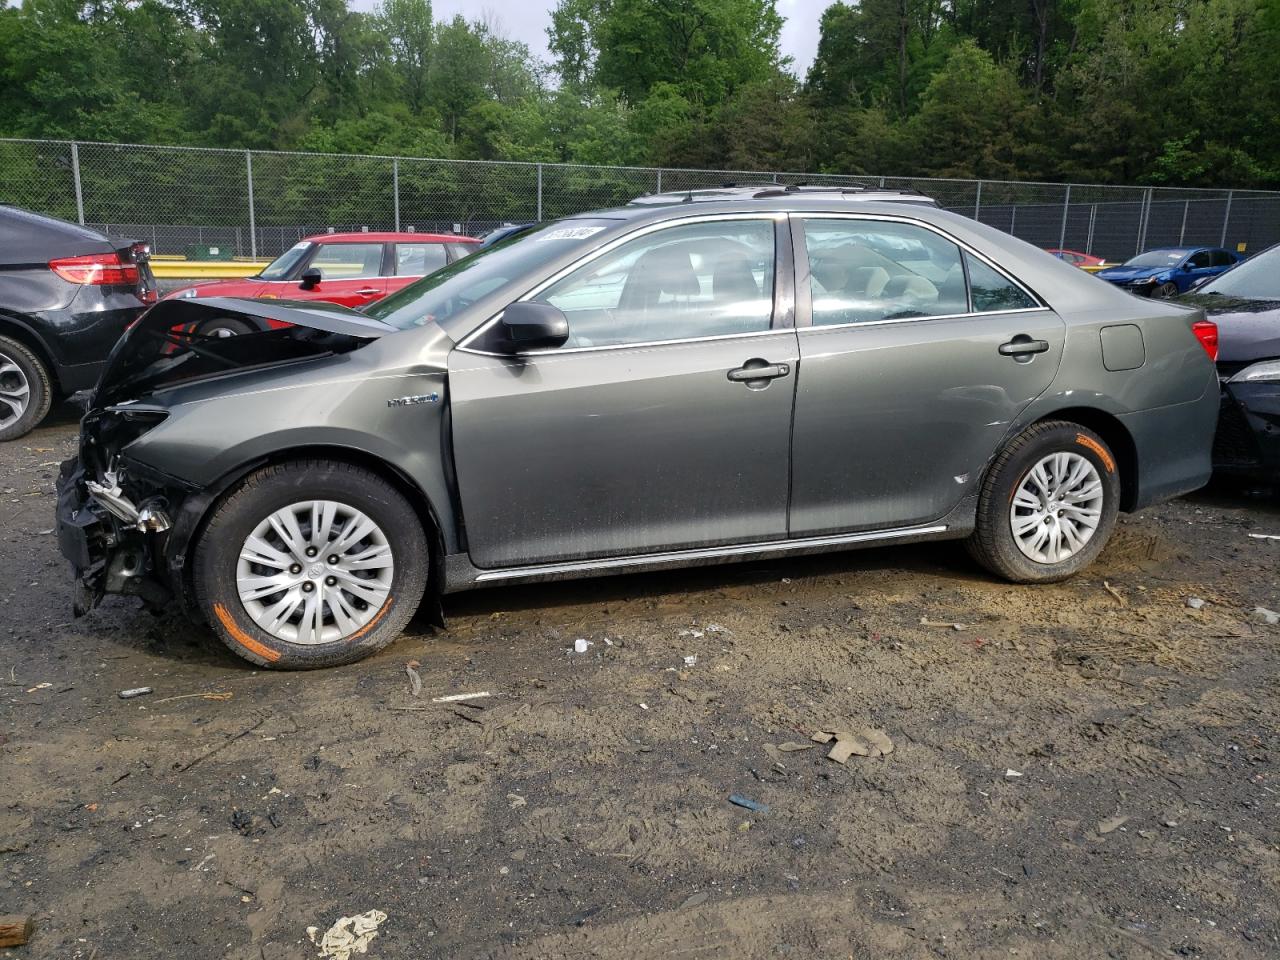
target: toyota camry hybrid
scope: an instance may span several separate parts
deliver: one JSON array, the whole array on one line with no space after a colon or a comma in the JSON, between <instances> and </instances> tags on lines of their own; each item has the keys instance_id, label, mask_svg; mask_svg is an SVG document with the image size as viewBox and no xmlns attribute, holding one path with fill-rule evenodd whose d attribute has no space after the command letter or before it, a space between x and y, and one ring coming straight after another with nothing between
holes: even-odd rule
<instances>
[{"instance_id":1,"label":"toyota camry hybrid","mask_svg":"<svg viewBox=\"0 0 1280 960\"><path fill-rule=\"evenodd\" d=\"M474 587L928 540L963 539L983 568L1019 584L1063 580L1092 562L1110 537L1118 514L1184 493L1206 482L1219 397L1213 362L1217 331L1199 310L1134 297L993 228L924 204L862 200L838 190L753 189L712 199L645 203L547 223L450 265L359 313L335 305L217 298L163 301L118 343L82 424L79 454L61 468L58 510L59 546L75 568L77 613L90 609L105 593L132 594L155 606L177 601L243 657L263 667L304 668L351 662L393 641L419 607L438 618L441 595ZM191 335L204 317L239 315L290 324L230 339Z\"/></svg>"}]
</instances>

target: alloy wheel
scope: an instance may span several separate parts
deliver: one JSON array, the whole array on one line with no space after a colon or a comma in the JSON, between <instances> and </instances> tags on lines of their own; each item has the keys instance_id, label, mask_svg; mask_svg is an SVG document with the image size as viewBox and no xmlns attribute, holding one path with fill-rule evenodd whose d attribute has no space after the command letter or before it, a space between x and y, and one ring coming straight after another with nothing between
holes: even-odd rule
<instances>
[{"instance_id":1,"label":"alloy wheel","mask_svg":"<svg viewBox=\"0 0 1280 960\"><path fill-rule=\"evenodd\" d=\"M30 403L30 384L24 371L12 358L0 352L0 428L10 425L20 419L26 412Z\"/></svg>"},{"instance_id":2,"label":"alloy wheel","mask_svg":"<svg viewBox=\"0 0 1280 960\"><path fill-rule=\"evenodd\" d=\"M1097 530L1102 516L1105 491L1100 475L1091 461L1078 453L1060 452L1044 456L1026 473L1016 489L1010 508L1010 520L1014 541L1025 556L1038 563L1053 564L1067 560L1085 547Z\"/></svg>"},{"instance_id":3,"label":"alloy wheel","mask_svg":"<svg viewBox=\"0 0 1280 960\"><path fill-rule=\"evenodd\" d=\"M386 534L369 516L351 506L328 499L296 502L272 512L244 540L236 567L237 591L245 610L259 627L278 639L301 644L322 644L350 638L364 632L379 615L389 599L394 569L393 554Z\"/></svg>"}]
</instances>

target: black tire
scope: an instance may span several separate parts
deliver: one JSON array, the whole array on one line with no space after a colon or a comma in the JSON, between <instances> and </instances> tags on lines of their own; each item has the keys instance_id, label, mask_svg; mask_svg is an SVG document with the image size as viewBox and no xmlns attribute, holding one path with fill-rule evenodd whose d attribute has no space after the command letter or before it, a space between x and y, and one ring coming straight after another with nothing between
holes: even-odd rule
<instances>
[{"instance_id":1,"label":"black tire","mask_svg":"<svg viewBox=\"0 0 1280 960\"><path fill-rule=\"evenodd\" d=\"M0 372L10 363L17 369L0 373L0 394L5 394L15 403L22 399L26 405L18 411L0 395L0 442L12 440L25 436L43 420L51 407L54 390L50 374L42 361L22 343L0 335Z\"/></svg>"},{"instance_id":2,"label":"black tire","mask_svg":"<svg viewBox=\"0 0 1280 960\"><path fill-rule=\"evenodd\" d=\"M255 332L256 328L245 321L229 317L218 317L200 324L195 331L199 336L214 337L230 337Z\"/></svg>"},{"instance_id":3,"label":"black tire","mask_svg":"<svg viewBox=\"0 0 1280 960\"><path fill-rule=\"evenodd\" d=\"M1176 284L1172 282L1166 282L1153 289L1152 296L1159 299L1168 299L1178 295L1179 290Z\"/></svg>"},{"instance_id":4,"label":"black tire","mask_svg":"<svg viewBox=\"0 0 1280 960\"><path fill-rule=\"evenodd\" d=\"M972 557L986 569L1010 581L1021 583L1055 582L1069 578L1092 563L1105 546L1115 526L1121 489L1115 456L1100 436L1079 424L1063 421L1047 421L1034 425L1010 442L994 461L984 478L977 510L976 528L965 543ZM1014 496L1035 466L1044 458L1055 453L1074 453L1082 456L1094 466L1102 485L1102 503L1098 525L1089 539L1075 553L1056 563L1040 562L1031 558L1019 547L1013 532L1012 507Z\"/></svg>"},{"instance_id":5,"label":"black tire","mask_svg":"<svg viewBox=\"0 0 1280 960\"><path fill-rule=\"evenodd\" d=\"M198 604L216 634L238 655L259 666L278 669L310 669L354 662L390 644L402 631L418 607L428 583L430 552L419 517L401 494L379 476L353 465L310 459L271 466L249 475L217 506L195 549L193 577ZM348 635L329 642L299 643L265 631L250 615L237 589L237 567L246 538L276 510L309 500L328 500L359 511L375 523L390 549L393 562L389 594L369 622ZM322 557L309 562L319 568ZM331 617L328 606L321 607Z\"/></svg>"}]
</instances>

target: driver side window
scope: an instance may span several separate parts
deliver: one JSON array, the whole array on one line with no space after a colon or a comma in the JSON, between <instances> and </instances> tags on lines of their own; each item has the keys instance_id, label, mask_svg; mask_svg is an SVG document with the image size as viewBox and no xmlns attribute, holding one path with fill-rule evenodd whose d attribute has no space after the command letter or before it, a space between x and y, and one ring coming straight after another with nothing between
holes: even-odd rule
<instances>
[{"instance_id":1,"label":"driver side window","mask_svg":"<svg viewBox=\"0 0 1280 960\"><path fill-rule=\"evenodd\" d=\"M569 337L564 348L604 346L720 336L766 331L771 327L774 289L774 223L770 220L731 220L669 227L632 240L570 273L533 299L558 307L568 319Z\"/></svg>"}]
</instances>

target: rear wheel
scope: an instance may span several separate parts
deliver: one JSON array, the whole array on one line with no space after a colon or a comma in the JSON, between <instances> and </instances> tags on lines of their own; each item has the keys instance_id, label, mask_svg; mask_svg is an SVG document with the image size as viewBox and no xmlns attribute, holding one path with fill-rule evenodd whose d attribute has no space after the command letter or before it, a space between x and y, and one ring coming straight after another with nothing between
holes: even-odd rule
<instances>
[{"instance_id":1,"label":"rear wheel","mask_svg":"<svg viewBox=\"0 0 1280 960\"><path fill-rule=\"evenodd\" d=\"M7 337L0 336L0 441L14 440L29 433L47 414L52 403L53 393L51 377L41 360L23 344Z\"/></svg>"},{"instance_id":2,"label":"rear wheel","mask_svg":"<svg viewBox=\"0 0 1280 960\"><path fill-rule=\"evenodd\" d=\"M195 332L201 336L222 338L240 335L253 332L254 328L244 321L229 317L220 317L212 320L206 321L198 326Z\"/></svg>"},{"instance_id":3,"label":"rear wheel","mask_svg":"<svg viewBox=\"0 0 1280 960\"><path fill-rule=\"evenodd\" d=\"M417 608L427 584L429 552L421 524L411 505L381 477L351 465L321 461L303 461L268 467L249 476L217 509L195 549L194 579L199 603L215 632L235 653L263 667L301 669L351 663L387 645L399 635Z\"/></svg>"},{"instance_id":4,"label":"rear wheel","mask_svg":"<svg viewBox=\"0 0 1280 960\"><path fill-rule=\"evenodd\" d=\"M1114 456L1100 436L1079 424L1057 421L1036 424L1011 442L991 466L982 486L975 530L967 542L970 553L987 569L1014 582L1051 582L1066 579L1093 562L1104 547L1115 525L1121 488Z\"/></svg>"}]
</instances>

